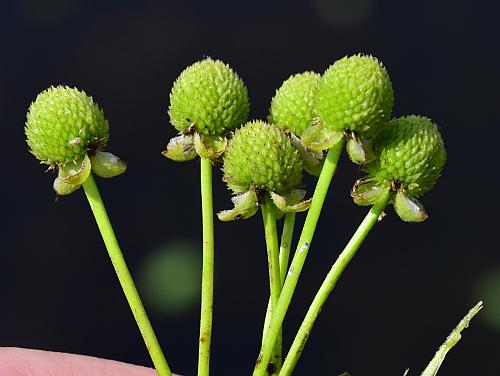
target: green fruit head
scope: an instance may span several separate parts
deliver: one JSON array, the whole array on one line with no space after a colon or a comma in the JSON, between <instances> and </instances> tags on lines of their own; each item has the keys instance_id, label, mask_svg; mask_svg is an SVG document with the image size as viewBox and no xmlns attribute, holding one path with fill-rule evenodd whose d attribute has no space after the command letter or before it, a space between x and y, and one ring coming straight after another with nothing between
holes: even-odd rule
<instances>
[{"instance_id":1,"label":"green fruit head","mask_svg":"<svg viewBox=\"0 0 500 376\"><path fill-rule=\"evenodd\" d=\"M318 86L321 76L314 72L304 72L304 73L293 75L285 81L277 91L271 102L269 121L283 128L291 130L294 134L300 137L303 131L313 125L313 102L315 90Z\"/></svg>"},{"instance_id":2,"label":"green fruit head","mask_svg":"<svg viewBox=\"0 0 500 376\"><path fill-rule=\"evenodd\" d=\"M326 70L316 91L315 102L316 111L321 123L332 131L350 131L367 138L377 133L390 119L393 103L393 91L391 82L387 72L382 63L372 56L358 54L353 56L343 58L337 61Z\"/></svg>"},{"instance_id":3,"label":"green fruit head","mask_svg":"<svg viewBox=\"0 0 500 376\"><path fill-rule=\"evenodd\" d=\"M409 198L418 197L430 190L437 180L447 159L446 151L441 136L437 127L431 120L420 116L411 115L392 120L374 140L373 149L379 159L367 165L366 169L370 176L376 180L381 186L395 185L406 193Z\"/></svg>"},{"instance_id":4,"label":"green fruit head","mask_svg":"<svg viewBox=\"0 0 500 376\"><path fill-rule=\"evenodd\" d=\"M208 58L195 63L184 70L174 83L170 96L169 114L171 123L178 131L183 132L192 125L197 133L208 135L221 135L237 127L246 121L249 111L249 101L246 87L238 75L227 65L220 61Z\"/></svg>"},{"instance_id":5,"label":"green fruit head","mask_svg":"<svg viewBox=\"0 0 500 376\"><path fill-rule=\"evenodd\" d=\"M63 166L71 162L81 160L88 151L96 152L102 150L107 144L109 133L108 123L102 111L94 101L82 91L75 88L59 86L49 88L38 95L36 99L31 105L27 114L27 119L25 127L25 132L30 150L43 164Z\"/></svg>"},{"instance_id":6,"label":"green fruit head","mask_svg":"<svg viewBox=\"0 0 500 376\"><path fill-rule=\"evenodd\" d=\"M258 120L246 123L242 128L236 130L234 136L230 141L224 155L224 179L232 191L237 194L250 190L267 190L282 194L288 193L301 184L302 174L302 165L301 158L289 139L279 127Z\"/></svg>"}]
</instances>

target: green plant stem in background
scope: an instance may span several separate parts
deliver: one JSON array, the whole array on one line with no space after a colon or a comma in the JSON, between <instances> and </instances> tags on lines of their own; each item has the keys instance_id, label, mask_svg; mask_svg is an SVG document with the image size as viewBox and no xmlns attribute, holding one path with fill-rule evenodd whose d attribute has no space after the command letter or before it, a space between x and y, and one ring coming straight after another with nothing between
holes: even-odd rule
<instances>
[{"instance_id":1,"label":"green plant stem in background","mask_svg":"<svg viewBox=\"0 0 500 376\"><path fill-rule=\"evenodd\" d=\"M483 307L482 301L480 301L472 308L469 311L465 316L448 336L446 340L440 347L429 364L426 368L422 373L421 376L435 376L444 360L446 355L458 342L461 338L461 333L464 329L468 327L472 319Z\"/></svg>"},{"instance_id":2,"label":"green plant stem in background","mask_svg":"<svg viewBox=\"0 0 500 376\"><path fill-rule=\"evenodd\" d=\"M299 241L295 253L282 289L278 303L273 313L271 321L260 351L253 374L255 376L263 376L270 358L274 345L279 333L289 305L291 300L309 249L330 183L336 169L339 157L344 146L344 142L340 142L329 150L314 192L311 205L308 211Z\"/></svg>"},{"instance_id":3,"label":"green plant stem in background","mask_svg":"<svg viewBox=\"0 0 500 376\"><path fill-rule=\"evenodd\" d=\"M213 308L213 290L214 268L214 234L212 184L212 165L210 159L206 158L201 158L201 192L202 214L203 240L203 248L201 302L200 330L199 339L198 376L208 376L209 374Z\"/></svg>"},{"instance_id":4,"label":"green plant stem in background","mask_svg":"<svg viewBox=\"0 0 500 376\"><path fill-rule=\"evenodd\" d=\"M266 246L268 258L269 279L270 287L270 309L266 312L270 312L271 316L277 304L280 294L282 284L281 280L278 239L277 233L275 211L275 206L270 198L267 194L261 207L265 232ZM276 341L271 357L271 361L274 365L275 370L279 370L281 363L281 359L282 345L280 341Z\"/></svg>"},{"instance_id":5,"label":"green plant stem in background","mask_svg":"<svg viewBox=\"0 0 500 376\"><path fill-rule=\"evenodd\" d=\"M371 230L387 205L390 196L388 191L370 210L350 240L333 265L318 291L309 308L293 342L279 375L284 376L291 375L306 343L315 321L328 297L344 270Z\"/></svg>"},{"instance_id":6,"label":"green plant stem in background","mask_svg":"<svg viewBox=\"0 0 500 376\"><path fill-rule=\"evenodd\" d=\"M162 351L142 303L119 246L97 187L91 173L82 185L101 234L112 263L122 288L133 314L155 367L160 376L170 376L171 372Z\"/></svg>"}]
</instances>

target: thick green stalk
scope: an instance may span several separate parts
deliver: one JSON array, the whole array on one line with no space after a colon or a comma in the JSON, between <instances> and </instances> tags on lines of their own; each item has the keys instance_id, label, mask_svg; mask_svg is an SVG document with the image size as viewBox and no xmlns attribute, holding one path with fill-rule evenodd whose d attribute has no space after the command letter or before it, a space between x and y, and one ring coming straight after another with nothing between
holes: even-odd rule
<instances>
[{"instance_id":1,"label":"thick green stalk","mask_svg":"<svg viewBox=\"0 0 500 376\"><path fill-rule=\"evenodd\" d=\"M381 200L372 207L348 243L333 265L322 284L309 308L293 342L279 375L284 376L291 375L306 343L315 321L328 297L346 267L361 245L368 234L375 224L385 208L389 199L389 191Z\"/></svg>"},{"instance_id":2,"label":"thick green stalk","mask_svg":"<svg viewBox=\"0 0 500 376\"><path fill-rule=\"evenodd\" d=\"M339 157L345 143L342 141L329 150L314 192L311 205L308 211L296 251L283 286L277 306L273 313L272 318L258 357L254 371L253 376L263 376L270 358L273 347L278 335L291 300L309 249L330 183L336 169Z\"/></svg>"},{"instance_id":3,"label":"thick green stalk","mask_svg":"<svg viewBox=\"0 0 500 376\"><path fill-rule=\"evenodd\" d=\"M265 232L266 246L268 258L269 279L270 287L270 299L271 303L268 312L272 313L277 304L281 289L281 277L280 270L279 249L274 205L271 199L266 195L261 207ZM279 370L281 366L281 361L282 345L280 341L276 341L273 352L272 351L271 361L274 365L273 369ZM271 372L269 373L273 374L276 372Z\"/></svg>"},{"instance_id":4,"label":"thick green stalk","mask_svg":"<svg viewBox=\"0 0 500 376\"><path fill-rule=\"evenodd\" d=\"M103 239L110 258L124 293L138 326L155 367L159 376L170 376L171 372L163 354L153 329L144 308L121 251L113 230L104 205L92 175L92 173L83 184L83 187L92 211Z\"/></svg>"},{"instance_id":5,"label":"thick green stalk","mask_svg":"<svg viewBox=\"0 0 500 376\"><path fill-rule=\"evenodd\" d=\"M209 376L210 355L213 309L213 290L214 268L214 234L213 211L212 184L212 168L211 161L206 158L201 158L201 191L202 213L203 241L203 256L201 300L201 312L199 342L198 376Z\"/></svg>"}]
</instances>

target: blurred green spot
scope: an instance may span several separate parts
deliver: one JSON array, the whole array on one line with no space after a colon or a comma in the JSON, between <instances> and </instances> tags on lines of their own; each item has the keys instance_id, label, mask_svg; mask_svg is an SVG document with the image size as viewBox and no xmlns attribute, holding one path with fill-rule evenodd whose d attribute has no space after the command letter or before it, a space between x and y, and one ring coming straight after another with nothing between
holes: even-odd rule
<instances>
[{"instance_id":1,"label":"blurred green spot","mask_svg":"<svg viewBox=\"0 0 500 376\"><path fill-rule=\"evenodd\" d=\"M198 305L201 286L201 259L202 253L201 246L192 242L181 240L167 243L147 253L142 265L139 270L138 278L141 295L147 307L161 315L170 316L180 315Z\"/></svg>"},{"instance_id":2,"label":"blurred green spot","mask_svg":"<svg viewBox=\"0 0 500 376\"><path fill-rule=\"evenodd\" d=\"M486 307L478 317L478 320L489 327L500 332L500 269L497 269L481 274L476 282L473 290L474 298L479 298L484 301L485 307Z\"/></svg>"}]
</instances>

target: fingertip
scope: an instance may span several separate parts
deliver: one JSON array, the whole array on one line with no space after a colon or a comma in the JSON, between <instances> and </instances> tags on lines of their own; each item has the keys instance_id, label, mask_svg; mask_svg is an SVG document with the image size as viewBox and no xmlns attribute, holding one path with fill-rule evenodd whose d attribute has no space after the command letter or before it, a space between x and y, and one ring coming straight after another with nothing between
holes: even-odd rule
<instances>
[{"instance_id":1,"label":"fingertip","mask_svg":"<svg viewBox=\"0 0 500 376\"><path fill-rule=\"evenodd\" d=\"M124 363L111 360L107 360L89 356L53 352L12 347L0 347L0 375L19 376L49 376L60 375L83 376L156 376L157 374L154 369Z\"/></svg>"}]
</instances>

